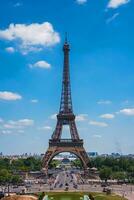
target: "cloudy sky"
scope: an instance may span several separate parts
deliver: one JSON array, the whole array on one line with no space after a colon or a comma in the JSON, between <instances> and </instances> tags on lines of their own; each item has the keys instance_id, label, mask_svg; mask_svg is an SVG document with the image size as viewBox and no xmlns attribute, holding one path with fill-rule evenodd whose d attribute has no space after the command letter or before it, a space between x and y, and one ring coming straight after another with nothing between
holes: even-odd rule
<instances>
[{"instance_id":1,"label":"cloudy sky","mask_svg":"<svg viewBox=\"0 0 134 200\"><path fill-rule=\"evenodd\" d=\"M48 144L48 140L53 132L56 122L55 116L59 109L59 105L61 89L63 58L62 46L64 42L65 31L68 31L68 39L71 47L70 56L70 65L73 105L80 137L84 139L85 145L87 151L96 151L103 153L119 152L124 154L129 153L134 153L134 58L133 54L134 50L134 29L133 25L134 19L134 2L131 0L42 0L2 0L0 7L0 152L7 154L16 154L28 152L37 153L43 153L47 148ZM63 132L63 137L69 137L68 130L65 126Z\"/></svg>"}]
</instances>

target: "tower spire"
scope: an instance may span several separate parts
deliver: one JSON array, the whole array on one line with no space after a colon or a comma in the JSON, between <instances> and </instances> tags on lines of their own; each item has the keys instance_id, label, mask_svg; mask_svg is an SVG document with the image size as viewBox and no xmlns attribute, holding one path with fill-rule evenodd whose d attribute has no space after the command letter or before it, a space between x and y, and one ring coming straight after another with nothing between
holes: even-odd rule
<instances>
[{"instance_id":1,"label":"tower spire","mask_svg":"<svg viewBox=\"0 0 134 200\"><path fill-rule=\"evenodd\" d=\"M68 43L67 36L67 32L65 32L65 43Z\"/></svg>"}]
</instances>

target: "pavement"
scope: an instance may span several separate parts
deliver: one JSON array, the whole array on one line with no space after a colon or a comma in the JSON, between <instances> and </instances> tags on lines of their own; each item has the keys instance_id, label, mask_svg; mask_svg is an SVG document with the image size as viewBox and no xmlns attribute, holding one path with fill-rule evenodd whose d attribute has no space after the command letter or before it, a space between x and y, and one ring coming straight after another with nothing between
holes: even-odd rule
<instances>
[{"instance_id":1,"label":"pavement","mask_svg":"<svg viewBox=\"0 0 134 200\"><path fill-rule=\"evenodd\" d=\"M37 200L37 197L30 195L11 195L13 196L4 197L3 200Z\"/></svg>"},{"instance_id":2,"label":"pavement","mask_svg":"<svg viewBox=\"0 0 134 200\"><path fill-rule=\"evenodd\" d=\"M130 194L126 194L125 197L129 200L134 200L134 192Z\"/></svg>"},{"instance_id":3,"label":"pavement","mask_svg":"<svg viewBox=\"0 0 134 200\"><path fill-rule=\"evenodd\" d=\"M124 197L129 200L134 200L134 192L122 192L124 193L114 192L118 195Z\"/></svg>"}]
</instances>

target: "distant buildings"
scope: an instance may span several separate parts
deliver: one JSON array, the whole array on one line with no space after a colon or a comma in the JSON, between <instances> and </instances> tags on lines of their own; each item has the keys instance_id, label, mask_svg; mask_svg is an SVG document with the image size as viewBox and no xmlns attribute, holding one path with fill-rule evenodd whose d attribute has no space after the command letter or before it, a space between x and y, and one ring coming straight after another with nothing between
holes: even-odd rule
<instances>
[{"instance_id":1,"label":"distant buildings","mask_svg":"<svg viewBox=\"0 0 134 200\"><path fill-rule=\"evenodd\" d=\"M97 157L99 155L98 152L88 152L88 156L91 157Z\"/></svg>"},{"instance_id":2,"label":"distant buildings","mask_svg":"<svg viewBox=\"0 0 134 200\"><path fill-rule=\"evenodd\" d=\"M117 153L111 153L111 156L115 158L117 158L121 157L121 154Z\"/></svg>"},{"instance_id":3,"label":"distant buildings","mask_svg":"<svg viewBox=\"0 0 134 200\"><path fill-rule=\"evenodd\" d=\"M28 153L30 154L26 153L22 154L18 155L19 154L13 155L4 155L1 151L0 156L0 158L5 158L13 160L22 159L26 159L30 157L41 158L41 155L35 154Z\"/></svg>"},{"instance_id":4,"label":"distant buildings","mask_svg":"<svg viewBox=\"0 0 134 200\"><path fill-rule=\"evenodd\" d=\"M38 158L42 159L44 156L44 154L36 154L26 153L19 155L15 154L17 155L4 155L1 151L0 153L0 158L7 158L13 160L22 159L26 159L30 157L33 157L38 159ZM100 157L105 157L103 158L110 157L117 158L121 157L125 157L134 158L134 154L130 154L122 155L117 152L114 152L110 154L98 154L98 152L87 152L88 156L91 158L95 158L99 156ZM62 153L60 154L59 154L55 157L53 158L56 160L63 160L65 158L69 159L71 161L75 160L78 157L73 154L69 153L65 154L66 153Z\"/></svg>"}]
</instances>

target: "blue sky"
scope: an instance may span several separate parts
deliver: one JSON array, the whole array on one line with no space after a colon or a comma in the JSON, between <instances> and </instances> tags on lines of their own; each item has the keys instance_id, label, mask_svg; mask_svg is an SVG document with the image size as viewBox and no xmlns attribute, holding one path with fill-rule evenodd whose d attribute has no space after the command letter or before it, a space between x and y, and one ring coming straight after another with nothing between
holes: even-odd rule
<instances>
[{"instance_id":1,"label":"blue sky","mask_svg":"<svg viewBox=\"0 0 134 200\"><path fill-rule=\"evenodd\" d=\"M35 153L44 153L48 146L48 141L52 134L56 124L55 115L58 111L61 92L61 87L63 60L62 46L64 42L65 31L68 31L68 39L71 47L70 56L70 64L73 105L74 111L76 115L76 121L80 136L85 142L85 147L87 151L96 151L103 153L119 152L124 154L129 153L134 153L134 61L133 57L134 47L134 39L133 41L134 29L133 25L134 17L134 4L132 0L55 0L2 0L0 8L0 152L7 154L16 154L28 152ZM68 137L68 130L66 127L63 133L63 137Z\"/></svg>"}]
</instances>

